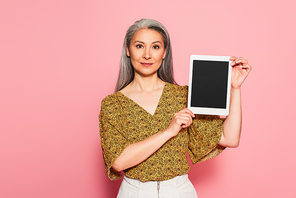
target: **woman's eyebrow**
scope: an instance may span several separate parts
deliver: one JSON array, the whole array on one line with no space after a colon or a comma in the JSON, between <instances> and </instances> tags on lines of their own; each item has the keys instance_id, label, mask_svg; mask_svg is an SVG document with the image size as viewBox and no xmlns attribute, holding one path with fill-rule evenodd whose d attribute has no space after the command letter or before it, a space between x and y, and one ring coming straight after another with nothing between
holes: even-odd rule
<instances>
[{"instance_id":1,"label":"woman's eyebrow","mask_svg":"<svg viewBox=\"0 0 296 198\"><path fill-rule=\"evenodd\" d=\"M160 41L155 41L151 43L153 44L158 43L162 44L162 42ZM146 43L142 41L134 41L134 43L138 43L136 42L144 44Z\"/></svg>"},{"instance_id":2,"label":"woman's eyebrow","mask_svg":"<svg viewBox=\"0 0 296 198\"><path fill-rule=\"evenodd\" d=\"M153 42L152 43L152 44L157 43L163 44L162 43L161 41L155 41Z\"/></svg>"}]
</instances>

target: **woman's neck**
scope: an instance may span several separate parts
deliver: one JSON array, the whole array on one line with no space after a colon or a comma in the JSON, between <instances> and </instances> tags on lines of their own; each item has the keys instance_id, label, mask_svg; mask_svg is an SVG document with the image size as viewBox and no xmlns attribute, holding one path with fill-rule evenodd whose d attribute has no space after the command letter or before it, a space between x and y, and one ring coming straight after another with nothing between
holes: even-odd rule
<instances>
[{"instance_id":1,"label":"woman's neck","mask_svg":"<svg viewBox=\"0 0 296 198\"><path fill-rule=\"evenodd\" d=\"M157 75L146 77L140 77L136 75L135 74L134 80L128 85L130 89L134 89L132 90L137 91L149 92L153 91L156 89L162 88L164 86L165 82L160 79Z\"/></svg>"}]
</instances>

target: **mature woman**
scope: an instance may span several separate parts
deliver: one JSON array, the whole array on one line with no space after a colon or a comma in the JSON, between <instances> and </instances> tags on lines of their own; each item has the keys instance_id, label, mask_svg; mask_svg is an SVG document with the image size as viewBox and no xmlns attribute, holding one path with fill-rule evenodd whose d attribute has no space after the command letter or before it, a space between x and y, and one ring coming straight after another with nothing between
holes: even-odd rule
<instances>
[{"instance_id":1,"label":"mature woman","mask_svg":"<svg viewBox=\"0 0 296 198\"><path fill-rule=\"evenodd\" d=\"M204 161L218 155L227 147L237 147L239 143L241 130L241 103L240 88L251 69L246 60L242 58L231 57L232 65L232 76L230 106L230 112L225 120L217 116L194 115L187 107L187 86L180 86L176 84L173 77L172 56L169 34L163 25L154 20L143 19L134 23L128 30L125 37L122 53L120 71L115 93L108 96L102 101L100 116L100 129L101 143L106 171L111 181L122 178L121 171L124 171L125 175L117 197L121 198L146 197L184 197L189 198L197 197L194 187L188 179L187 173L190 169L186 156L188 152L193 163Z\"/></svg>"}]
</instances>

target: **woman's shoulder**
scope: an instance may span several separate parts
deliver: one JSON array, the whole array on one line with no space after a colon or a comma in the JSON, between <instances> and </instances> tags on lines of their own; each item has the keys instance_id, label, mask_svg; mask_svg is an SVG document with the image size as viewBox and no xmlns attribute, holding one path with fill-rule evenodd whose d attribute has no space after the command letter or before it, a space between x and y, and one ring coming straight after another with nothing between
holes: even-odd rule
<instances>
[{"instance_id":1,"label":"woman's shoulder","mask_svg":"<svg viewBox=\"0 0 296 198\"><path fill-rule=\"evenodd\" d=\"M116 110L118 105L118 95L120 94L119 92L115 92L115 93L108 95L104 98L102 99L101 104L101 109L109 109L110 111L112 110Z\"/></svg>"},{"instance_id":2,"label":"woman's shoulder","mask_svg":"<svg viewBox=\"0 0 296 198\"><path fill-rule=\"evenodd\" d=\"M115 92L115 93L107 95L106 97L102 99L102 103L112 103L115 99L116 101L116 96L118 93L119 92Z\"/></svg>"},{"instance_id":3,"label":"woman's shoulder","mask_svg":"<svg viewBox=\"0 0 296 198\"><path fill-rule=\"evenodd\" d=\"M188 86L186 85L182 86L177 84L167 83L168 87L167 89L171 92L176 94L187 95L188 93Z\"/></svg>"}]
</instances>

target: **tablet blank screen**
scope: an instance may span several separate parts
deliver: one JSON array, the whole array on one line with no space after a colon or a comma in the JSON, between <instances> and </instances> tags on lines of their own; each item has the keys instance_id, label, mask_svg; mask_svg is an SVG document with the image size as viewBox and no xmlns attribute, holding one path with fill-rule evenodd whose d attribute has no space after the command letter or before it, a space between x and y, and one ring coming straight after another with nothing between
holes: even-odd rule
<instances>
[{"instance_id":1,"label":"tablet blank screen","mask_svg":"<svg viewBox=\"0 0 296 198\"><path fill-rule=\"evenodd\" d=\"M221 108L226 109L227 93L227 86L228 70L229 62L225 61L213 61L197 60L193 60L193 69L191 97L191 107L216 108Z\"/></svg>"}]
</instances>

